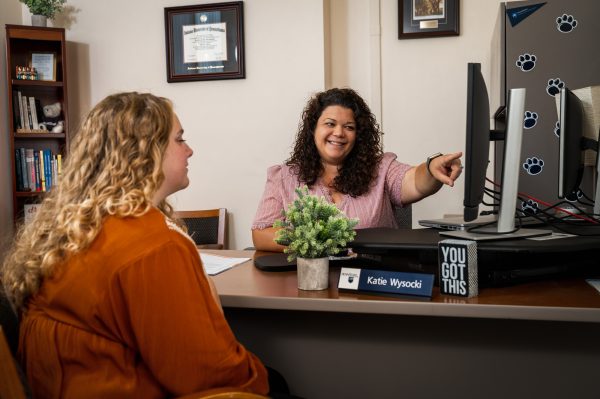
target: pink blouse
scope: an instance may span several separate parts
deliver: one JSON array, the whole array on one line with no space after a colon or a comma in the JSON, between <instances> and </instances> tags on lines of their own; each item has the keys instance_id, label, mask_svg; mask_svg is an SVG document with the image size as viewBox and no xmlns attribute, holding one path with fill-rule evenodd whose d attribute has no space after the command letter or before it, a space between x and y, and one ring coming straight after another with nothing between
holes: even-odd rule
<instances>
[{"instance_id":1,"label":"pink blouse","mask_svg":"<svg viewBox=\"0 0 600 399\"><path fill-rule=\"evenodd\" d=\"M351 218L358 218L359 222L356 228L387 227L398 227L394 214L394 207L402 206L401 189L404 176L411 166L396 161L396 155L392 153L385 153L379 166L377 176L369 192L358 197L344 195L341 201L336 206ZM295 189L304 185L293 172L290 167L284 164L270 167L267 172L267 180L262 198L251 229L264 229L272 226L275 220L282 218L282 209L287 210L288 206L296 197ZM334 203L329 191L320 179L309 190L313 195L323 196L329 203Z\"/></svg>"}]
</instances>

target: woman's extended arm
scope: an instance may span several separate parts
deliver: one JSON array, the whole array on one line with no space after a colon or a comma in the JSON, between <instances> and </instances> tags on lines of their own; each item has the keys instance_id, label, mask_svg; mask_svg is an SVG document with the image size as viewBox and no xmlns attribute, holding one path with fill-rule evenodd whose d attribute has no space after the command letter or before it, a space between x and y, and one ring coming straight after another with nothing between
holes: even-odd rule
<instances>
[{"instance_id":1,"label":"woman's extended arm","mask_svg":"<svg viewBox=\"0 0 600 399\"><path fill-rule=\"evenodd\" d=\"M460 176L462 169L460 158L463 152L456 153L442 155L431 160L428 171L427 163L423 163L408 170L404 178L402 186L402 195L403 203L407 204L415 202L437 192L441 188L444 183L452 187L455 180Z\"/></svg>"},{"instance_id":2,"label":"woman's extended arm","mask_svg":"<svg viewBox=\"0 0 600 399\"><path fill-rule=\"evenodd\" d=\"M285 246L278 244L274 242L275 234L278 228L273 227L269 227L264 229L256 229L252 230L252 236L253 244L256 250L278 252L283 252Z\"/></svg>"}]
</instances>

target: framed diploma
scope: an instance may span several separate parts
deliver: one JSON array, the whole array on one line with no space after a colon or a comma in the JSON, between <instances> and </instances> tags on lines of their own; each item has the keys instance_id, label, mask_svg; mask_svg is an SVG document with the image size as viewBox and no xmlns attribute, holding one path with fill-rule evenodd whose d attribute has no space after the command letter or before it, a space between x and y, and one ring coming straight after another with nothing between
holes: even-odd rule
<instances>
[{"instance_id":1,"label":"framed diploma","mask_svg":"<svg viewBox=\"0 0 600 399\"><path fill-rule=\"evenodd\" d=\"M417 38L443 36L454 36L459 35L459 6L460 0L399 0L398 4L399 18L399 39Z\"/></svg>"},{"instance_id":2,"label":"framed diploma","mask_svg":"<svg viewBox=\"0 0 600 399\"><path fill-rule=\"evenodd\" d=\"M55 53L47 52L35 52L31 54L31 67L35 68L39 80L52 81L56 81L56 57Z\"/></svg>"},{"instance_id":3,"label":"framed diploma","mask_svg":"<svg viewBox=\"0 0 600 399\"><path fill-rule=\"evenodd\" d=\"M243 1L206 4L192 6L170 7L164 9L165 21L167 79L168 83L189 81L231 79L238 79L245 78L243 19Z\"/></svg>"}]
</instances>

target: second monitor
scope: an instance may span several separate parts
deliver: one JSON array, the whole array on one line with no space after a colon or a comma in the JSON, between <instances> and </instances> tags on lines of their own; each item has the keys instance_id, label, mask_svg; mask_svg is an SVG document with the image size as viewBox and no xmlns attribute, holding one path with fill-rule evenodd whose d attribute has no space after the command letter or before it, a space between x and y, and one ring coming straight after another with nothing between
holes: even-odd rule
<instances>
[{"instance_id":1,"label":"second monitor","mask_svg":"<svg viewBox=\"0 0 600 399\"><path fill-rule=\"evenodd\" d=\"M527 229L515 227L515 214L518 195L518 185L521 160L521 151L523 123L522 119L524 114L526 91L523 87L509 90L507 104L506 129L504 133L505 145L502 175L500 204L498 221L492 225L476 227L471 229L455 231L444 231L439 234L453 237L472 240L489 240L510 239L539 236L551 234L550 230ZM485 191L485 181L488 164L491 131L489 125L490 118L488 93L481 71L481 65L477 63L468 63L467 105L467 122L465 156L465 172L464 219L468 221L476 217Z\"/></svg>"}]
</instances>

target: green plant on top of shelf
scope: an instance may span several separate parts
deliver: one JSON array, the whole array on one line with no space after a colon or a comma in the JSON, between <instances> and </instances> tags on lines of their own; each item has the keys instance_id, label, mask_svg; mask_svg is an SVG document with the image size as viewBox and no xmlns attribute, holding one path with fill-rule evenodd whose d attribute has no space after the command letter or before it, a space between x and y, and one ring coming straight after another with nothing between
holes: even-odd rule
<instances>
[{"instance_id":1,"label":"green plant on top of shelf","mask_svg":"<svg viewBox=\"0 0 600 399\"><path fill-rule=\"evenodd\" d=\"M54 18L55 14L61 11L66 0L19 0L23 3L29 8L30 12L34 15L41 15L46 17L52 19Z\"/></svg>"}]
</instances>

